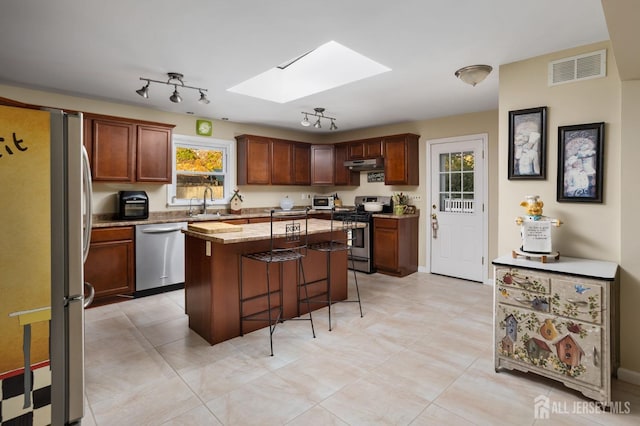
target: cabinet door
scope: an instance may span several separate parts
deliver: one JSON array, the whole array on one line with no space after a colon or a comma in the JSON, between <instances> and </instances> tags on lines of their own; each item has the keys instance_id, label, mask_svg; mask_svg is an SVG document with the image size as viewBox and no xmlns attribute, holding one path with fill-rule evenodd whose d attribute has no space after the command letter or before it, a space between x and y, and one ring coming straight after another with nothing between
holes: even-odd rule
<instances>
[{"instance_id":1,"label":"cabinet door","mask_svg":"<svg viewBox=\"0 0 640 426\"><path fill-rule=\"evenodd\" d=\"M94 119L92 123L92 176L94 181L109 181L132 182L135 180L134 168L135 149L135 125L124 122L113 121L98 119Z\"/></svg>"},{"instance_id":2,"label":"cabinet door","mask_svg":"<svg viewBox=\"0 0 640 426\"><path fill-rule=\"evenodd\" d=\"M334 149L333 145L325 145L311 145L311 185L333 185L334 173Z\"/></svg>"},{"instance_id":3,"label":"cabinet door","mask_svg":"<svg viewBox=\"0 0 640 426\"><path fill-rule=\"evenodd\" d=\"M271 184L276 185L288 185L293 183L294 153L292 143L288 141L272 140L271 143Z\"/></svg>"},{"instance_id":4,"label":"cabinet door","mask_svg":"<svg viewBox=\"0 0 640 426\"><path fill-rule=\"evenodd\" d=\"M398 257L398 245L399 241L397 225L399 221L392 219L374 218L374 256L375 268L391 272L397 271L399 266Z\"/></svg>"},{"instance_id":5,"label":"cabinet door","mask_svg":"<svg viewBox=\"0 0 640 426\"><path fill-rule=\"evenodd\" d=\"M299 185L309 185L311 181L311 172L310 145L305 143L296 143L294 146L294 184Z\"/></svg>"},{"instance_id":6,"label":"cabinet door","mask_svg":"<svg viewBox=\"0 0 640 426\"><path fill-rule=\"evenodd\" d=\"M365 158L374 158L383 156L383 146L382 139L376 139L368 140L364 142Z\"/></svg>"},{"instance_id":7,"label":"cabinet door","mask_svg":"<svg viewBox=\"0 0 640 426\"><path fill-rule=\"evenodd\" d=\"M238 154L237 161L237 183L241 185L248 184L257 184L266 185L270 184L271 174L271 144L269 139L257 136L243 135L236 137Z\"/></svg>"},{"instance_id":8,"label":"cabinet door","mask_svg":"<svg viewBox=\"0 0 640 426\"><path fill-rule=\"evenodd\" d=\"M129 295L134 293L135 288L133 227L123 227L121 228L107 228L93 230L91 240L89 254L84 266L85 281L91 283L95 290L95 301L111 296L123 294Z\"/></svg>"},{"instance_id":9,"label":"cabinet door","mask_svg":"<svg viewBox=\"0 0 640 426\"><path fill-rule=\"evenodd\" d=\"M419 160L418 139L417 135L398 135L384 138L384 154L385 185L419 185Z\"/></svg>"},{"instance_id":10,"label":"cabinet door","mask_svg":"<svg viewBox=\"0 0 640 426\"><path fill-rule=\"evenodd\" d=\"M334 157L335 161L334 172L334 185L360 185L360 173L352 171L343 165L347 159L348 153L348 144L334 144Z\"/></svg>"},{"instance_id":11,"label":"cabinet door","mask_svg":"<svg viewBox=\"0 0 640 426\"><path fill-rule=\"evenodd\" d=\"M171 138L172 129L146 125L137 125L136 181L147 182L170 183L172 177Z\"/></svg>"},{"instance_id":12,"label":"cabinet door","mask_svg":"<svg viewBox=\"0 0 640 426\"><path fill-rule=\"evenodd\" d=\"M381 138L372 138L374 139L369 139L354 141L348 143L348 155L350 160L355 159L363 159L374 158L383 156L383 143Z\"/></svg>"},{"instance_id":13,"label":"cabinet door","mask_svg":"<svg viewBox=\"0 0 640 426\"><path fill-rule=\"evenodd\" d=\"M600 387L602 383L601 367L605 361L602 352L602 331L600 326L570 319L546 314L527 309L523 309L498 303L496 308L495 331L496 355L531 367L541 369L570 380Z\"/></svg>"}]
</instances>

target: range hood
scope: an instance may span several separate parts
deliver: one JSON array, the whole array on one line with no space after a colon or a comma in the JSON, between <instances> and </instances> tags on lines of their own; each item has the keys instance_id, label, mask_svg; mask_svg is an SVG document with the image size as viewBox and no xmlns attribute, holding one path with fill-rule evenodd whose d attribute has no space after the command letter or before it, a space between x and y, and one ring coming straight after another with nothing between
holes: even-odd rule
<instances>
[{"instance_id":1,"label":"range hood","mask_svg":"<svg viewBox=\"0 0 640 426\"><path fill-rule=\"evenodd\" d=\"M371 159L353 160L345 161L344 166L354 171L379 170L384 169L384 161L383 157L378 157Z\"/></svg>"}]
</instances>

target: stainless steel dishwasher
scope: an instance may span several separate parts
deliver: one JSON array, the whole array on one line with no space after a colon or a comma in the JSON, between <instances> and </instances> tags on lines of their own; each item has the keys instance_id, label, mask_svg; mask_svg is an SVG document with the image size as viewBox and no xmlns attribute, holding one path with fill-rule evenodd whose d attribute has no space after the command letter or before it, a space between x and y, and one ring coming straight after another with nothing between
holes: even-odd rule
<instances>
[{"instance_id":1,"label":"stainless steel dishwasher","mask_svg":"<svg viewBox=\"0 0 640 426\"><path fill-rule=\"evenodd\" d=\"M184 245L185 238L181 230L187 228L187 222L172 223L141 225L136 225L136 238L135 242L136 252L136 297L148 295L178 289L184 287L185 271Z\"/></svg>"}]
</instances>

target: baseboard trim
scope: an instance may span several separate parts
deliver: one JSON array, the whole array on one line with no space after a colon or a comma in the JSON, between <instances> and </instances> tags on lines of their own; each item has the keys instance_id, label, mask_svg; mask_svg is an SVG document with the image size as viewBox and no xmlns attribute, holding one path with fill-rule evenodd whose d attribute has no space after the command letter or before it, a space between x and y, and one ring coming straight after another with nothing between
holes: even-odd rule
<instances>
[{"instance_id":1,"label":"baseboard trim","mask_svg":"<svg viewBox=\"0 0 640 426\"><path fill-rule=\"evenodd\" d=\"M635 371L623 368L617 368L617 377L619 380L640 386L640 372Z\"/></svg>"}]
</instances>

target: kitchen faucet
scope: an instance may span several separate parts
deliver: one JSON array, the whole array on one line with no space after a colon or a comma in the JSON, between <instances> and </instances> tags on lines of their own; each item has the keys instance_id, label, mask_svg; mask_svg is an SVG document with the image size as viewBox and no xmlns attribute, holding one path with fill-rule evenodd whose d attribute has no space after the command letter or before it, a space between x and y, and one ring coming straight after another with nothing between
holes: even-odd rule
<instances>
[{"instance_id":1,"label":"kitchen faucet","mask_svg":"<svg viewBox=\"0 0 640 426\"><path fill-rule=\"evenodd\" d=\"M210 198L212 202L214 201L213 192L212 188L210 186L206 186L204 191L203 198L203 214L207 215L207 210L206 201L207 203L206 197L208 190L210 193Z\"/></svg>"}]
</instances>

